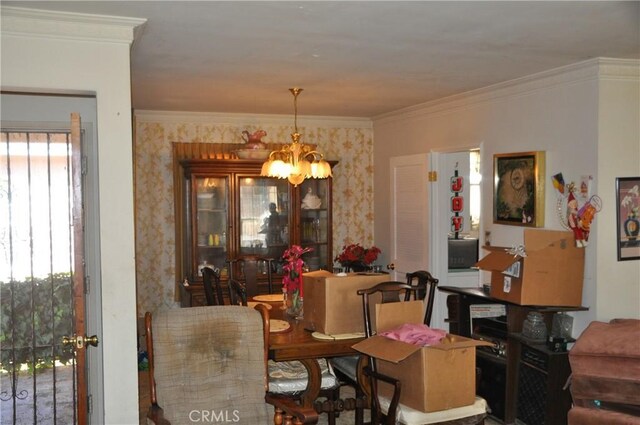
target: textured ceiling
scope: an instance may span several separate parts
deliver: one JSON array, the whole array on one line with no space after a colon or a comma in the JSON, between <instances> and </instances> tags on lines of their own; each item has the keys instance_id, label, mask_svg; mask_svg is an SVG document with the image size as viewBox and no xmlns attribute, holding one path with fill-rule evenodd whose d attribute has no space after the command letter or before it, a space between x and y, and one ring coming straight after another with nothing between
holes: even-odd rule
<instances>
[{"instance_id":1,"label":"textured ceiling","mask_svg":"<svg viewBox=\"0 0 640 425\"><path fill-rule=\"evenodd\" d=\"M293 110L292 97L287 88L297 86L305 88L298 101L300 115L369 117L595 57L640 58L640 2L592 2L518 1L510 2L354 1L298 2L134 1L20 2L2 1L3 5L98 14L145 18L147 22L132 48L132 100L134 108L151 110L288 114Z\"/></svg>"}]
</instances>

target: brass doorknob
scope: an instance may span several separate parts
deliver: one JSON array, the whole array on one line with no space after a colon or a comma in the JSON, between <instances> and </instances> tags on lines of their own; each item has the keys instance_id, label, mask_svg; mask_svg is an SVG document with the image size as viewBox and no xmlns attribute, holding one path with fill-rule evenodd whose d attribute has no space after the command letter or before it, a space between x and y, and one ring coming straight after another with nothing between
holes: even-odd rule
<instances>
[{"instance_id":1,"label":"brass doorknob","mask_svg":"<svg viewBox=\"0 0 640 425\"><path fill-rule=\"evenodd\" d=\"M98 335L94 335L90 337L85 336L85 344L91 345L92 346L97 347L99 343L99 340L97 336Z\"/></svg>"},{"instance_id":2,"label":"brass doorknob","mask_svg":"<svg viewBox=\"0 0 640 425\"><path fill-rule=\"evenodd\" d=\"M74 335L70 337L68 336L63 336L62 341L63 345L74 345L76 349L80 349L84 348L88 345L94 346L94 347L98 346L99 342L97 335L94 335L90 337Z\"/></svg>"},{"instance_id":3,"label":"brass doorknob","mask_svg":"<svg viewBox=\"0 0 640 425\"><path fill-rule=\"evenodd\" d=\"M394 263L390 263L392 264L388 264L387 267L386 265L387 269L391 270L395 270L395 265Z\"/></svg>"}]
</instances>

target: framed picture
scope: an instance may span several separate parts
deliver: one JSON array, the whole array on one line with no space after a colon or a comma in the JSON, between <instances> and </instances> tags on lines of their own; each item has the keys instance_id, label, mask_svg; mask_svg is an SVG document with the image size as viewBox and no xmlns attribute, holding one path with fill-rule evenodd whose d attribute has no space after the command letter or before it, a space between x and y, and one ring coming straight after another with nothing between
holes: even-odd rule
<instances>
[{"instance_id":1,"label":"framed picture","mask_svg":"<svg viewBox=\"0 0 640 425\"><path fill-rule=\"evenodd\" d=\"M640 193L640 177L622 177L616 179L617 231L617 253L618 261L633 260L640 259Z\"/></svg>"},{"instance_id":2,"label":"framed picture","mask_svg":"<svg viewBox=\"0 0 640 425\"><path fill-rule=\"evenodd\" d=\"M494 223L532 227L544 227L544 189L545 167L545 151L499 154L494 154L494 200L493 213Z\"/></svg>"}]
</instances>

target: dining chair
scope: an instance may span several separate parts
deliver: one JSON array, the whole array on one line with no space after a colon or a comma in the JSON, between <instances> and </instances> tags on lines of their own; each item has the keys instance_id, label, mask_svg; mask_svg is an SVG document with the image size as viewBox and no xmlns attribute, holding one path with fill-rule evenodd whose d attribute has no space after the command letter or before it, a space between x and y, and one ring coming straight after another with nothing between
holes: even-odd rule
<instances>
[{"instance_id":1,"label":"dining chair","mask_svg":"<svg viewBox=\"0 0 640 425\"><path fill-rule=\"evenodd\" d=\"M309 379L308 372L305 366L299 361L285 361L277 362L269 359L267 363L268 377L268 389L269 393L274 394L286 395L298 399L302 396L308 385ZM339 399L339 382L329 362L325 359L316 359L320 368L320 381L321 383L319 396L335 402ZM263 318L265 321L264 328L268 330L270 314L267 308L259 303L255 308L263 312ZM332 411L326 412L328 425L335 425L336 417L336 412ZM268 341L270 333L264 337Z\"/></svg>"},{"instance_id":2,"label":"dining chair","mask_svg":"<svg viewBox=\"0 0 640 425\"><path fill-rule=\"evenodd\" d=\"M376 358L368 357L366 362L359 362L360 369L358 373L360 390L369 401L371 409L371 425L394 425L398 423L409 425L442 424L451 425L474 425L483 424L487 414L487 405L485 400L476 396L474 403L467 406L432 412L422 412L408 407L399 402L402 389L401 382L394 378L379 373L376 368ZM414 299L420 287L419 285L410 285L397 282L384 282L368 289L358 290L358 294L363 297L363 310L366 337L370 337L375 334L374 323L371 316L371 306L370 297L377 293L382 293L382 302L399 302L402 296L406 302L410 299L411 292L414 292ZM392 385L393 389L391 397L379 395L377 391L379 380ZM362 424L362 415L356 415L357 424Z\"/></svg>"},{"instance_id":3,"label":"dining chair","mask_svg":"<svg viewBox=\"0 0 640 425\"><path fill-rule=\"evenodd\" d=\"M439 280L431 275L428 271L422 270L406 273L407 284L417 287L416 299L425 299L425 314L423 323L430 326L434 305L435 296Z\"/></svg>"},{"instance_id":4,"label":"dining chair","mask_svg":"<svg viewBox=\"0 0 640 425\"><path fill-rule=\"evenodd\" d=\"M229 279L228 284L229 288L230 302L231 305L238 305L247 306L247 295L245 285L235 279Z\"/></svg>"},{"instance_id":5,"label":"dining chair","mask_svg":"<svg viewBox=\"0 0 640 425\"><path fill-rule=\"evenodd\" d=\"M288 395L298 399L301 394L305 391L308 383L308 372L302 363L298 361L294 361L276 362L268 359L267 366L269 381L268 389L270 393ZM326 359L318 359L321 372L321 383L320 396L324 397L331 400L337 400L339 397L339 383L330 365ZM230 301L232 305L238 305L247 306L247 297L245 285L234 279L229 280ZM329 411L328 416L328 421L329 425L335 424L335 413ZM269 327L269 322L270 316L265 307L265 329ZM265 339L268 343L270 333L266 333Z\"/></svg>"},{"instance_id":6,"label":"dining chair","mask_svg":"<svg viewBox=\"0 0 640 425\"><path fill-rule=\"evenodd\" d=\"M425 309L424 324L430 325L438 279L434 278L428 271L421 270L413 272L406 273L406 284L412 288L410 291L405 288L404 299L408 300L413 296L414 299L425 299ZM357 367L360 356L356 355L353 356L343 356L332 359L331 363L341 381L341 385L353 386L358 394L359 392L357 373ZM396 295L390 301L400 301L395 299ZM382 301L389 302L389 299ZM402 284L401 281L396 283Z\"/></svg>"},{"instance_id":7,"label":"dining chair","mask_svg":"<svg viewBox=\"0 0 640 425\"><path fill-rule=\"evenodd\" d=\"M202 268L203 284L205 295L206 303L208 306L219 305L224 305L224 298L220 280L220 268L215 268L205 267Z\"/></svg>"},{"instance_id":8,"label":"dining chair","mask_svg":"<svg viewBox=\"0 0 640 425\"><path fill-rule=\"evenodd\" d=\"M247 256L229 260L230 266L230 278L235 279L244 283L249 298L259 294L259 289L258 285L260 277L266 277L269 294L273 293L273 267L274 259L270 258L255 256Z\"/></svg>"},{"instance_id":9,"label":"dining chair","mask_svg":"<svg viewBox=\"0 0 640 425\"><path fill-rule=\"evenodd\" d=\"M146 417L153 423L165 425L198 422L205 422L212 417L223 417L240 424L292 423L296 424L317 423L317 413L311 408L302 407L293 397L267 392L266 356L268 341L265 337L264 321L258 311L244 307L232 306L221 306L214 308L200 307L171 309L152 314L147 312L145 316L146 337L149 359L149 389L151 405ZM275 410L272 416L269 412L268 405L273 405Z\"/></svg>"}]
</instances>

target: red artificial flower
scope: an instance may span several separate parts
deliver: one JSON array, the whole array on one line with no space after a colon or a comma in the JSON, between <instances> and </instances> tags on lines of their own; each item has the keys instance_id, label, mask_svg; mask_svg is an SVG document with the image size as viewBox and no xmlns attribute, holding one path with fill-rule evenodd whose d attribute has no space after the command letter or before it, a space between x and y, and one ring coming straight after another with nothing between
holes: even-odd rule
<instances>
[{"instance_id":1,"label":"red artificial flower","mask_svg":"<svg viewBox=\"0 0 640 425\"><path fill-rule=\"evenodd\" d=\"M302 295L302 270L305 262L300 258L305 253L313 251L312 247L303 248L297 245L292 245L289 249L285 250L282 257L285 261L283 268L284 273L283 280L283 289L286 291L292 291L299 290Z\"/></svg>"},{"instance_id":2,"label":"red artificial flower","mask_svg":"<svg viewBox=\"0 0 640 425\"><path fill-rule=\"evenodd\" d=\"M335 257L334 261L341 263L355 262L360 261L368 265L376 261L381 251L378 247L374 246L367 248L362 247L359 243L354 244L344 245L341 253Z\"/></svg>"}]
</instances>

